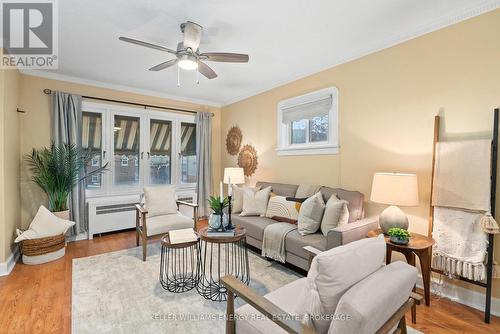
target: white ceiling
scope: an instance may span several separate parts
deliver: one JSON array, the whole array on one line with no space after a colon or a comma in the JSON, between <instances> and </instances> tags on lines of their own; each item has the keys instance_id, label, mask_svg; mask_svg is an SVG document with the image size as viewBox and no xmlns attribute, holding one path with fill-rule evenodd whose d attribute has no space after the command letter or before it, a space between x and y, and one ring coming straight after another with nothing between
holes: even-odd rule
<instances>
[{"instance_id":1,"label":"white ceiling","mask_svg":"<svg viewBox=\"0 0 500 334\"><path fill-rule=\"evenodd\" d=\"M500 0L336 0L212 0L63 0L59 2L59 69L50 73L37 73L45 76L147 93L218 105L227 104L336 65L499 7ZM201 77L200 84L196 86L194 72L181 72L181 87L177 87L177 67L151 73L146 69L173 57L167 53L122 42L117 37L124 36L143 40L175 49L182 36L178 25L187 20L197 22L205 28L200 47L201 52L234 52L249 53L249 64L208 63L220 76L212 81Z\"/></svg>"}]
</instances>

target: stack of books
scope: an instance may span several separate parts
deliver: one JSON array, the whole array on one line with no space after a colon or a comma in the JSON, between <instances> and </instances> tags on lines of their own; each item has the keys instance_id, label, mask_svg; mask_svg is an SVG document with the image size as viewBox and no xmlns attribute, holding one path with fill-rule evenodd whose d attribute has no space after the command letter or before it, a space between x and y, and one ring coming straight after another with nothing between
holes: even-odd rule
<instances>
[{"instance_id":1,"label":"stack of books","mask_svg":"<svg viewBox=\"0 0 500 334\"><path fill-rule=\"evenodd\" d=\"M188 228L186 229L182 229L169 231L169 236L170 244L176 244L190 242L197 241L198 238L193 229L194 228Z\"/></svg>"},{"instance_id":2,"label":"stack of books","mask_svg":"<svg viewBox=\"0 0 500 334\"><path fill-rule=\"evenodd\" d=\"M234 229L228 230L223 230L225 231L213 229L208 227L207 236L212 237L229 237L234 236Z\"/></svg>"}]
</instances>

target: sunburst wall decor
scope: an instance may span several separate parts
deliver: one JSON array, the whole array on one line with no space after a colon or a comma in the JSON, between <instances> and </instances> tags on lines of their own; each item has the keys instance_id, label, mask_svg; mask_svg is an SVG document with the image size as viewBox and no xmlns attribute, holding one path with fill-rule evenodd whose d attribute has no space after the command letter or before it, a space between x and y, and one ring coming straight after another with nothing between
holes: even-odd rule
<instances>
[{"instance_id":1,"label":"sunburst wall decor","mask_svg":"<svg viewBox=\"0 0 500 334\"><path fill-rule=\"evenodd\" d=\"M238 159L238 166L244 169L244 172L245 176L250 176L255 173L258 164L257 153L254 147L250 145L244 145L239 154Z\"/></svg>"}]
</instances>

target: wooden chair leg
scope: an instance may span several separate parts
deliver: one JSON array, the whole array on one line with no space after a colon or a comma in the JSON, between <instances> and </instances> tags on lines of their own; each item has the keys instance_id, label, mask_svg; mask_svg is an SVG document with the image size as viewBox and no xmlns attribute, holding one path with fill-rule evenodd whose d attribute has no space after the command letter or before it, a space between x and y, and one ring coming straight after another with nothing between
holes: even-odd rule
<instances>
[{"instance_id":1,"label":"wooden chair leg","mask_svg":"<svg viewBox=\"0 0 500 334\"><path fill-rule=\"evenodd\" d=\"M143 261L146 261L147 253L147 238L143 237L142 243L143 253Z\"/></svg>"},{"instance_id":2,"label":"wooden chair leg","mask_svg":"<svg viewBox=\"0 0 500 334\"><path fill-rule=\"evenodd\" d=\"M406 320L404 314L400 321L398 325L399 330L400 329L402 334L407 334Z\"/></svg>"},{"instance_id":3,"label":"wooden chair leg","mask_svg":"<svg viewBox=\"0 0 500 334\"><path fill-rule=\"evenodd\" d=\"M138 248L139 244L139 240L140 236L139 234L139 230L140 229L136 228L136 245Z\"/></svg>"},{"instance_id":4,"label":"wooden chair leg","mask_svg":"<svg viewBox=\"0 0 500 334\"><path fill-rule=\"evenodd\" d=\"M227 292L227 306L226 317L227 315L226 324L226 334L233 334L235 333L235 329L234 308L234 295L233 291L229 290Z\"/></svg>"}]
</instances>

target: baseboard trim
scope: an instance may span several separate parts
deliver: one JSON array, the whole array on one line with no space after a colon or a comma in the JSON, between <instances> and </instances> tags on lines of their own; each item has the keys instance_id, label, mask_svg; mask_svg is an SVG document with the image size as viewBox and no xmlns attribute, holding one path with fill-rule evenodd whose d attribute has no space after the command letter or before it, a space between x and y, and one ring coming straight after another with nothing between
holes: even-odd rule
<instances>
[{"instance_id":1,"label":"baseboard trim","mask_svg":"<svg viewBox=\"0 0 500 334\"><path fill-rule=\"evenodd\" d=\"M474 291L451 283L444 280L441 283L437 277L433 277L431 283L431 292L434 294L450 300L473 308L483 312L485 308L485 293ZM491 315L500 316L500 299L498 298L492 297L491 302ZM424 289L421 274L418 274L417 287Z\"/></svg>"},{"instance_id":2,"label":"baseboard trim","mask_svg":"<svg viewBox=\"0 0 500 334\"><path fill-rule=\"evenodd\" d=\"M13 250L13 251L7 259L7 261L3 262L0 263L0 276L3 276L11 274L10 273L13 269L19 257L19 248L17 244L16 244L14 249Z\"/></svg>"}]
</instances>

